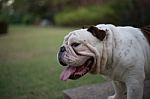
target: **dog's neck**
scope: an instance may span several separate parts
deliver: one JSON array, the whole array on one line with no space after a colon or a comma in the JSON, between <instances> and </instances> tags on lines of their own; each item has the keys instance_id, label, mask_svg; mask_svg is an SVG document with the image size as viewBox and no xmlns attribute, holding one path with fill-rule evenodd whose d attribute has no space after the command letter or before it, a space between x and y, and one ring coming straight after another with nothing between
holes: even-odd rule
<instances>
[{"instance_id":1,"label":"dog's neck","mask_svg":"<svg viewBox=\"0 0 150 99\"><path fill-rule=\"evenodd\" d=\"M118 37L117 32L119 32L114 30L116 29L112 29L115 27L111 26L108 28L108 32L107 36L103 42L104 46L103 50L104 48L103 53L107 54L105 55L104 55L106 59L105 64L104 66L103 64L103 68L100 73L100 74L104 74L104 75L108 73L106 72L108 72L113 68L112 65L114 62L114 55L113 54L115 50L117 47L117 42L116 42L118 38L116 37Z\"/></svg>"}]
</instances>

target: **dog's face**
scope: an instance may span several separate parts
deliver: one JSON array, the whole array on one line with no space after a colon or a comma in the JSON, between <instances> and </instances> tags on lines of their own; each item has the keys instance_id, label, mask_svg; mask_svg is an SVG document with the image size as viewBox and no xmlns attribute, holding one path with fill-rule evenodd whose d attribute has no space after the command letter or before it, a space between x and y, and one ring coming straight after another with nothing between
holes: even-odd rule
<instances>
[{"instance_id":1,"label":"dog's face","mask_svg":"<svg viewBox=\"0 0 150 99\"><path fill-rule=\"evenodd\" d=\"M74 31L69 33L69 34L65 36L63 43L58 53L58 59L61 65L66 66L68 66L62 73L60 77L61 80L73 79L77 79L84 75L92 70L96 64L97 56L95 50L99 49L100 47L101 42L102 42L106 35L106 33L104 30L100 30L96 27L92 26L87 29L83 29L77 30Z\"/></svg>"}]
</instances>

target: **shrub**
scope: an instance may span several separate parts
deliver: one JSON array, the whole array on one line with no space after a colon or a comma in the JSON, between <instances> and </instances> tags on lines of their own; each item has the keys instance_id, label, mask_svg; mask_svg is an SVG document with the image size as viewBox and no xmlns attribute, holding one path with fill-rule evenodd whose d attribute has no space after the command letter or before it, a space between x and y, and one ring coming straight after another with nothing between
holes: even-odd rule
<instances>
[{"instance_id":1,"label":"shrub","mask_svg":"<svg viewBox=\"0 0 150 99\"><path fill-rule=\"evenodd\" d=\"M33 24L35 20L36 17L32 14L24 14L22 18L22 23L28 25L29 24Z\"/></svg>"},{"instance_id":2,"label":"shrub","mask_svg":"<svg viewBox=\"0 0 150 99\"><path fill-rule=\"evenodd\" d=\"M93 24L103 23L108 22L106 23L113 21L111 18L113 17L114 13L113 9L108 5L104 5L102 6L94 6L82 7L75 9L59 12L61 13L56 14L54 18L56 25L70 26L74 26Z\"/></svg>"}]
</instances>

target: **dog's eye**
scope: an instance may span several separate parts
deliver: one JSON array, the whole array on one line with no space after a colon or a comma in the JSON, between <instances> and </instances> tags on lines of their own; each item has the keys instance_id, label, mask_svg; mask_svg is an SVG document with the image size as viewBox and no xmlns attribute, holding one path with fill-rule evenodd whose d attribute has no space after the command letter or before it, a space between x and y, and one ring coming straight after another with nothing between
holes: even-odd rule
<instances>
[{"instance_id":1,"label":"dog's eye","mask_svg":"<svg viewBox=\"0 0 150 99\"><path fill-rule=\"evenodd\" d=\"M72 43L71 45L72 47L76 47L80 45L80 43Z\"/></svg>"}]
</instances>

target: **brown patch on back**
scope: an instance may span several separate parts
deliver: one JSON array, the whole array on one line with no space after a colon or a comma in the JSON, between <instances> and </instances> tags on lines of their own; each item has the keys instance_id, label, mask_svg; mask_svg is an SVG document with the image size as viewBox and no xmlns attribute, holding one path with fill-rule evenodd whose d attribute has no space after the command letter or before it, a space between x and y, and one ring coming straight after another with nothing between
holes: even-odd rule
<instances>
[{"instance_id":1,"label":"brown patch on back","mask_svg":"<svg viewBox=\"0 0 150 99\"><path fill-rule=\"evenodd\" d=\"M140 28L143 33L147 39L150 45L150 25Z\"/></svg>"}]
</instances>

